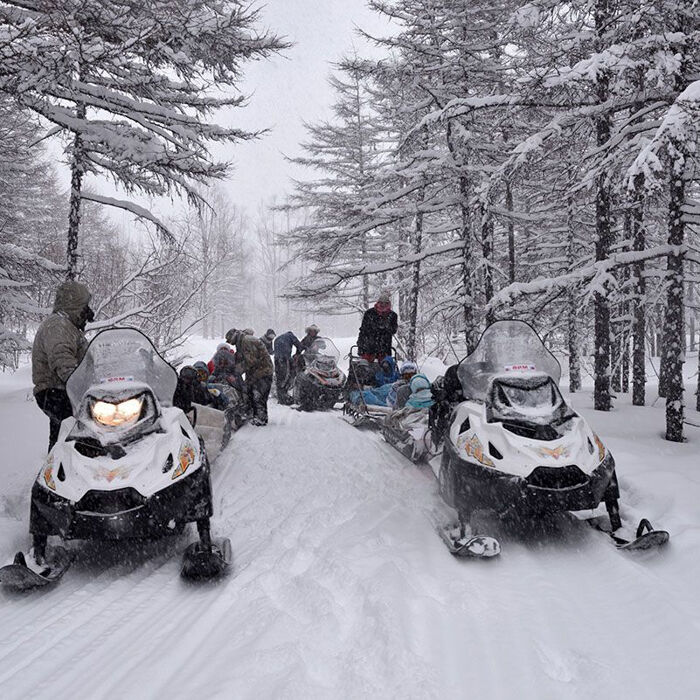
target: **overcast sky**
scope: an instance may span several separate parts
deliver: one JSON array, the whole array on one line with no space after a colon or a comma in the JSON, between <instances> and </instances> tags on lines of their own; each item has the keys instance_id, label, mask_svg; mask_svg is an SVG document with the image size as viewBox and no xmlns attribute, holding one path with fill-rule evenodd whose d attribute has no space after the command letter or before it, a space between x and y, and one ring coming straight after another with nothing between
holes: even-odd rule
<instances>
[{"instance_id":1,"label":"overcast sky","mask_svg":"<svg viewBox=\"0 0 700 700\"><path fill-rule=\"evenodd\" d=\"M303 122L314 122L328 115L333 95L326 82L335 61L355 48L363 55L376 52L365 44L355 31L356 25L376 35L385 35L389 30L385 21L366 7L366 0L270 0L262 9L263 24L295 43L292 48L270 60L248 65L243 91L250 96L249 106L220 116L218 121L252 130L267 128L272 130L257 141L237 145L224 151L236 164L235 172L227 188L234 202L243 206L252 214L261 199L282 198L290 188L290 175L300 172L285 161L283 154L298 155L298 145L305 137Z\"/></svg>"}]
</instances>

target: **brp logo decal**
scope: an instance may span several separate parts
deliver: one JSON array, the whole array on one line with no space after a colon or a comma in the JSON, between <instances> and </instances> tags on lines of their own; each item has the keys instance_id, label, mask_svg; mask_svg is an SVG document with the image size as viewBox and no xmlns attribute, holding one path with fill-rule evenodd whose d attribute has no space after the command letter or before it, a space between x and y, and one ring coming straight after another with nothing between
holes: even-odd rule
<instances>
[{"instance_id":1,"label":"brp logo decal","mask_svg":"<svg viewBox=\"0 0 700 700\"><path fill-rule=\"evenodd\" d=\"M108 482L111 483L115 478L119 477L123 479L127 478L130 472L121 467L109 470L102 468L96 474L96 479L104 479Z\"/></svg>"},{"instance_id":2,"label":"brp logo decal","mask_svg":"<svg viewBox=\"0 0 700 700\"><path fill-rule=\"evenodd\" d=\"M175 479L183 475L194 462L196 457L194 449L191 444L187 443L181 449L178 459L178 466L173 474L172 479Z\"/></svg>"}]
</instances>

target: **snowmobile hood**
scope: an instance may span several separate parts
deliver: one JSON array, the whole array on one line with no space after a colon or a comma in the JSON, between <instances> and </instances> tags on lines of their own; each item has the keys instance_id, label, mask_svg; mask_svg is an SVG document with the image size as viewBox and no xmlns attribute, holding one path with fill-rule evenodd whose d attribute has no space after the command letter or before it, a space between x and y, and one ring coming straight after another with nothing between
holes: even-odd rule
<instances>
[{"instance_id":1,"label":"snowmobile hood","mask_svg":"<svg viewBox=\"0 0 700 700\"><path fill-rule=\"evenodd\" d=\"M496 321L484 331L475 350L459 364L458 375L465 398L486 402L492 380L495 376L514 373L520 376L534 372L546 374L558 385L561 375L561 367L554 355L547 349L534 329L527 323L516 320Z\"/></svg>"},{"instance_id":2,"label":"snowmobile hood","mask_svg":"<svg viewBox=\"0 0 700 700\"><path fill-rule=\"evenodd\" d=\"M54 313L62 312L67 315L73 324L79 327L84 310L88 307L91 300L91 294L86 286L74 280L68 280L60 285L56 292L53 309Z\"/></svg>"}]
</instances>

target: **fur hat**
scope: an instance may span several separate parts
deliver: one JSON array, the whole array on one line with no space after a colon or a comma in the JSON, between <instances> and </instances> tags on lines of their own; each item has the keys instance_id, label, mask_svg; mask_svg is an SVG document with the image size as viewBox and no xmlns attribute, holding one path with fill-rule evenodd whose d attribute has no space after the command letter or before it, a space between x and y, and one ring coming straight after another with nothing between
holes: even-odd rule
<instances>
[{"instance_id":1,"label":"fur hat","mask_svg":"<svg viewBox=\"0 0 700 700\"><path fill-rule=\"evenodd\" d=\"M319 327L314 324L310 324L312 325L307 326L305 330L306 335L313 333L315 333L317 336L320 331Z\"/></svg>"}]
</instances>

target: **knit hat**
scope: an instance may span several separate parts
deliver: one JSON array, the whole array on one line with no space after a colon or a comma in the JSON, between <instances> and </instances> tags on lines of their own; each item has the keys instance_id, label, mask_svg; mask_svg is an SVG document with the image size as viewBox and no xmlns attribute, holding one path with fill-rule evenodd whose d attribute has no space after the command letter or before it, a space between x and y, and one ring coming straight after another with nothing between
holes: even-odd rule
<instances>
[{"instance_id":1,"label":"knit hat","mask_svg":"<svg viewBox=\"0 0 700 700\"><path fill-rule=\"evenodd\" d=\"M402 363L399 371L401 375L409 373L417 374L418 370L416 363L409 361Z\"/></svg>"}]
</instances>

